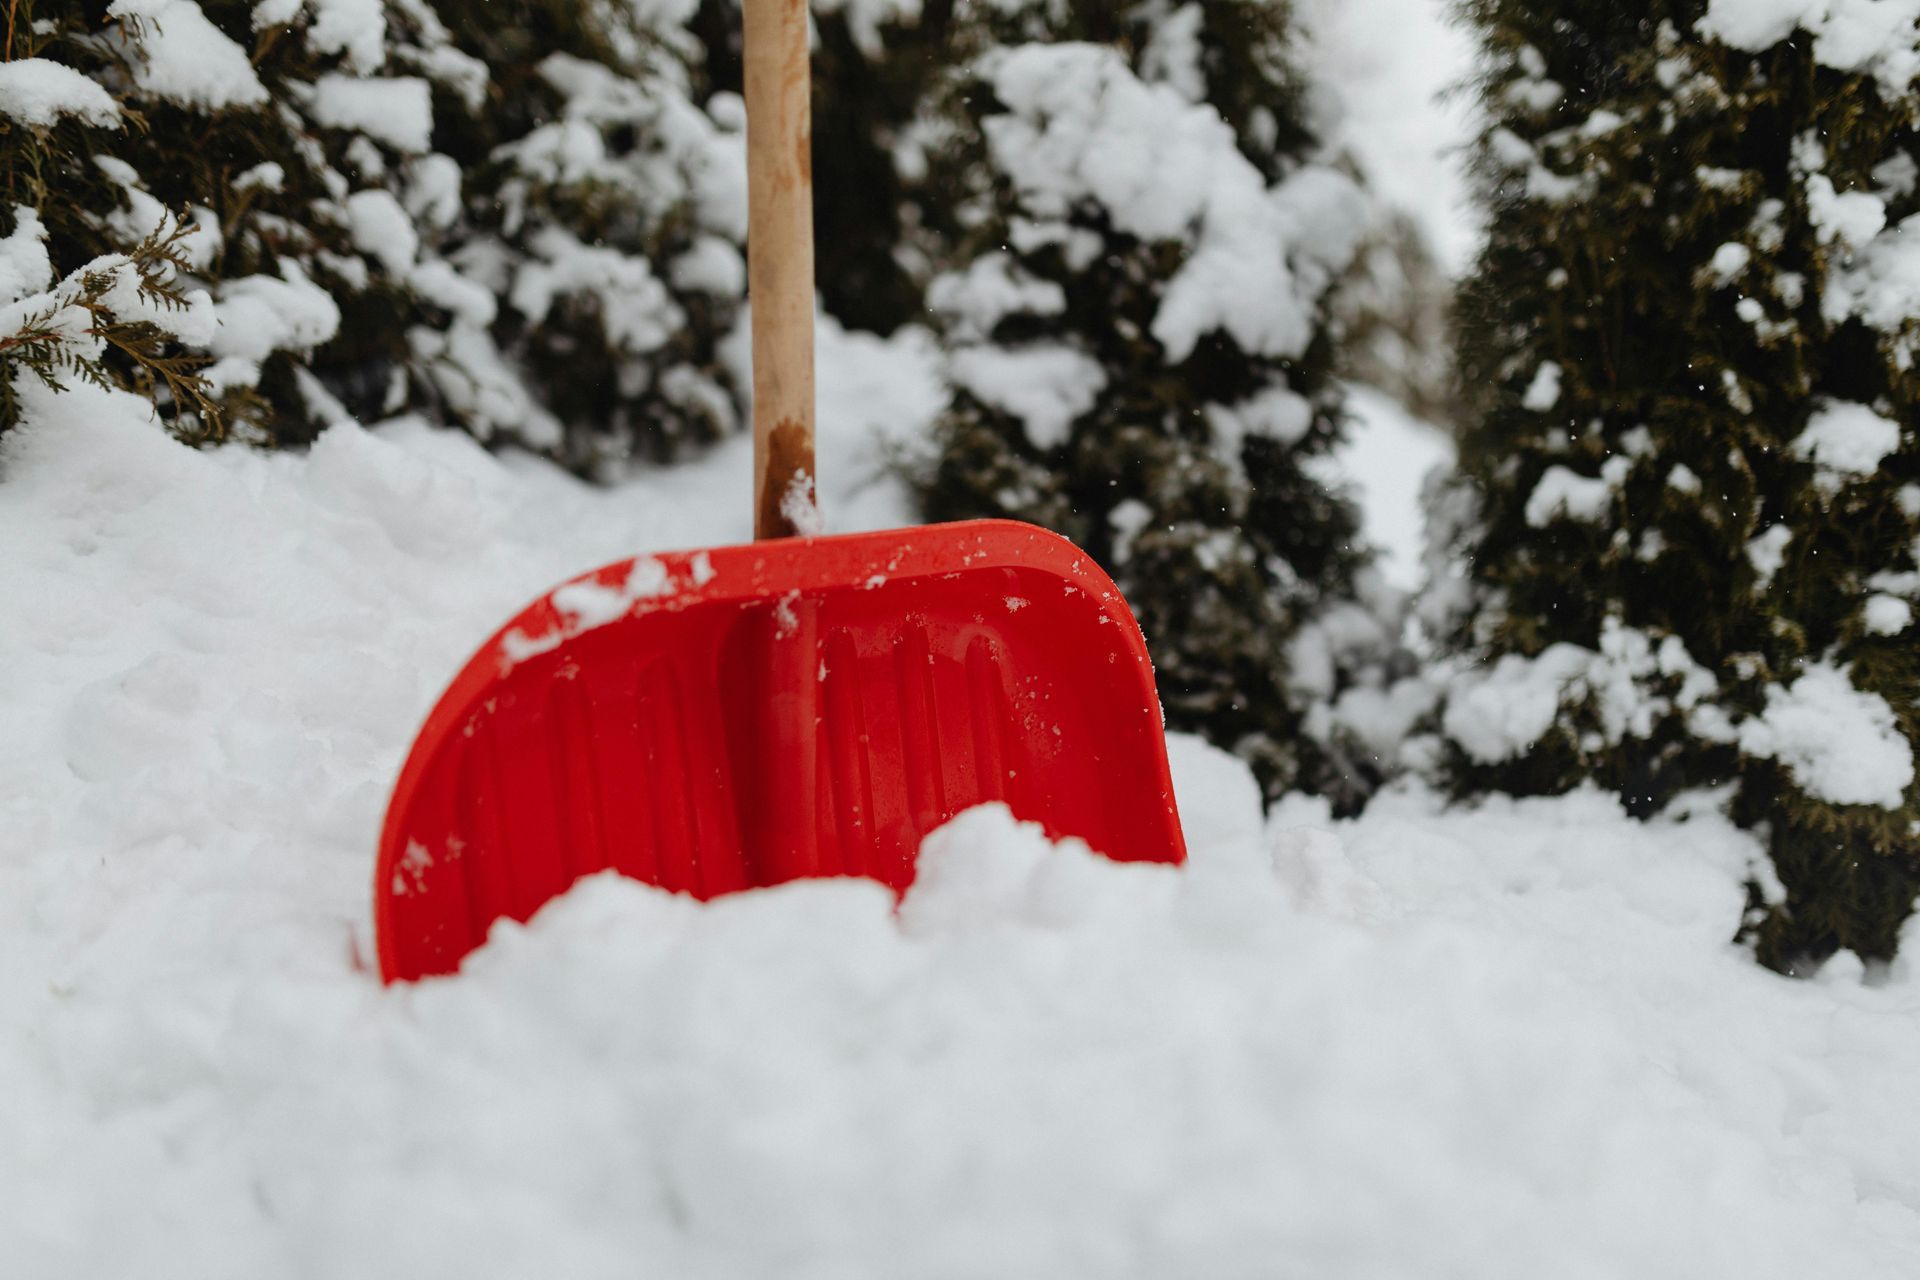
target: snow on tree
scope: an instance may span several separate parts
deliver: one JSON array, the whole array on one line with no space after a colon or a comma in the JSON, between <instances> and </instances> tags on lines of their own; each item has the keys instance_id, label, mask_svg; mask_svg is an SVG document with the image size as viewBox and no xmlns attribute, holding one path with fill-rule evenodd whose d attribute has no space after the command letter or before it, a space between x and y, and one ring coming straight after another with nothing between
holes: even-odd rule
<instances>
[{"instance_id":1,"label":"snow on tree","mask_svg":"<svg viewBox=\"0 0 1920 1280\"><path fill-rule=\"evenodd\" d=\"M480 0L439 0L448 20L490 71L493 95L448 132L449 155L466 174L465 216L448 229L449 258L466 277L482 282L494 306L491 321L475 312L476 327L507 352L534 395L528 419L499 423L535 445L548 443L528 427L564 431L563 458L588 470L635 455L661 458L732 432L742 421L742 394L721 351L739 322L745 287L744 110L736 94L717 95L701 107L697 42L687 26L694 4L580 5L568 0L522 0L517 21L503 21L498 5ZM486 382L463 386L459 334L425 336L456 368L441 383L456 413L490 415Z\"/></svg>"},{"instance_id":2,"label":"snow on tree","mask_svg":"<svg viewBox=\"0 0 1920 1280\"><path fill-rule=\"evenodd\" d=\"M16 228L37 227L50 267L63 273L189 226L163 287L211 296L211 322L203 331L166 333L175 367L200 366L191 384L170 379L158 388L182 434L280 442L301 441L348 410L340 402L374 371L376 399L392 399L387 373L404 340L402 316L416 302L409 279L415 238L395 195L429 145L432 86L414 67L449 81L484 79L484 70L460 58L429 11L412 6L331 6L309 12L298 4L117 0L101 12L22 5L11 30L3 109L14 126L0 143L0 163ZM130 385L151 381L116 349L104 353L93 374Z\"/></svg>"},{"instance_id":3,"label":"snow on tree","mask_svg":"<svg viewBox=\"0 0 1920 1280\"><path fill-rule=\"evenodd\" d=\"M1348 263L1368 219L1364 195L1342 171L1312 159L1286 57L1284 5L1200 4L1120 12L1104 5L987 8L983 50L948 98L947 114L923 126L950 264L927 295L946 347L953 395L921 493L931 518L1008 514L1062 530L1112 571L1150 637L1169 726L1200 731L1251 760L1270 794L1301 786L1354 806L1376 780L1370 753L1309 709L1362 678L1378 679L1390 631L1354 598L1363 559L1354 508L1314 470L1342 430L1324 316L1326 290ZM1060 35L1114 41L998 44L997 39Z\"/></svg>"},{"instance_id":4,"label":"snow on tree","mask_svg":"<svg viewBox=\"0 0 1920 1280\"><path fill-rule=\"evenodd\" d=\"M1464 294L1463 372L1480 400L1461 457L1472 487L1443 497L1443 522L1471 570L1434 603L1462 652L1484 661L1454 689L1444 719L1461 788L1557 793L1590 778L1648 814L1692 788L1726 788L1735 816L1767 833L1774 871L1757 882L1747 926L1765 963L1789 969L1843 949L1885 958L1920 889L1914 743L1920 731L1920 666L1911 603L1920 597L1920 211L1919 8L1914 3L1656 0L1474 0L1489 62L1482 90L1491 121L1477 149L1492 238Z\"/></svg>"},{"instance_id":5,"label":"snow on tree","mask_svg":"<svg viewBox=\"0 0 1920 1280\"><path fill-rule=\"evenodd\" d=\"M104 347L61 357L88 378L154 389L182 435L299 444L336 420L423 410L487 438L511 439L581 465L721 434L739 421L738 396L714 352L733 327L744 287L737 102L723 124L693 105L684 9L528 1L464 12L462 0L306 5L297 0L116 0L100 12L23 2L13 17L8 61L0 65L0 177L12 215L6 303L29 302L57 278L116 255L141 264L148 294L178 311L199 291L211 300L210 324L171 329L138 309L121 314L112 290L93 298ZM16 332L0 344L11 377L34 370L49 348ZM76 298L86 289L75 276L60 287Z\"/></svg>"}]
</instances>

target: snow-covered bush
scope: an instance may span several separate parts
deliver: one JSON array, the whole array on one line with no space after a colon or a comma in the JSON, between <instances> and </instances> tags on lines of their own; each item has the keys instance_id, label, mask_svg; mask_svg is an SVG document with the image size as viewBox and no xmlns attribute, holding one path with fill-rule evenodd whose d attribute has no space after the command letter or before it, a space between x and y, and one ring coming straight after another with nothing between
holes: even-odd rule
<instances>
[{"instance_id":1,"label":"snow-covered bush","mask_svg":"<svg viewBox=\"0 0 1920 1280\"><path fill-rule=\"evenodd\" d=\"M181 434L297 444L335 420L423 408L484 438L511 438L582 465L639 447L656 452L733 427L738 398L714 354L743 294L736 110L720 103L723 125L693 104L684 6L575 5L546 0L481 5L455 0L304 4L297 0L116 0L102 10L24 2L11 14L9 60L0 64L0 173L12 222L4 302L25 304L59 277L114 255L142 262L141 245L166 242L172 260L151 260L146 297L183 305L196 290L211 299L205 321L171 328L102 294L94 324L111 337L87 373L129 386L153 384ZM44 346L0 336L9 383Z\"/></svg>"},{"instance_id":2,"label":"snow-covered bush","mask_svg":"<svg viewBox=\"0 0 1920 1280\"><path fill-rule=\"evenodd\" d=\"M30 381L58 390L80 381L140 388L169 403L182 435L205 438L221 431L214 386L197 371L204 362L182 352L183 340L208 341L214 329L212 299L185 281L184 272L204 264L221 244L217 221L208 209L178 218L143 188L137 173L114 153L152 127L151 115L123 104L106 86L179 94L187 89L152 50L180 50L193 43L218 54L219 32L177 23L173 46L135 43L151 16L118 3L101 30L89 31L71 8L28 3L9 12L0 78L0 220L7 226L0 250L0 431L12 426L19 416L18 393Z\"/></svg>"},{"instance_id":3,"label":"snow-covered bush","mask_svg":"<svg viewBox=\"0 0 1920 1280\"><path fill-rule=\"evenodd\" d=\"M448 22L489 71L492 92L445 134L454 169L466 172L464 209L443 232L458 279L483 286L464 313L465 289L448 297L453 325L416 335L416 347L442 361L438 382L452 412L546 447L565 437L562 456L585 469L636 453L660 458L735 430L742 418L741 392L719 352L738 321L745 289L744 113L737 95L719 95L702 107L698 43L687 26L693 3L580 5L570 0L521 0L511 21L492 0L437 0ZM507 352L532 398L506 383L485 345L491 340ZM467 343L477 349L477 367L468 367Z\"/></svg>"},{"instance_id":4,"label":"snow-covered bush","mask_svg":"<svg viewBox=\"0 0 1920 1280\"><path fill-rule=\"evenodd\" d=\"M1441 610L1462 653L1485 660L1456 687L1444 717L1461 786L1539 793L1596 778L1644 814L1692 788L1726 787L1736 817L1766 831L1779 882L1757 885L1749 925L1765 962L1787 968L1841 948L1886 957L1920 889L1914 742L1920 734L1920 651L1912 625L1920 584L1920 102L1920 30L1914 4L1843 0L1817 5L1758 0L1616 4L1480 0L1471 7L1490 56L1478 164L1493 216L1491 241L1466 292L1463 367L1481 402L1462 454L1472 488L1449 495L1446 523L1471 570Z\"/></svg>"},{"instance_id":5,"label":"snow-covered bush","mask_svg":"<svg viewBox=\"0 0 1920 1280\"><path fill-rule=\"evenodd\" d=\"M405 318L418 304L406 275L414 235L393 194L429 145L432 89L411 67L448 79L484 79L484 70L460 59L443 28L423 6L248 4L218 0L116 0L102 10L23 4L10 25L13 58L0 66L0 110L10 126L0 145L16 236L38 235L51 273L67 273L160 236L178 249L166 286L186 295L202 289L212 298L208 324L172 331L171 361L198 364L198 384L165 380L158 389L182 434L284 442L301 440L348 410L393 400L403 364ZM109 352L100 370L113 380L139 386L141 372Z\"/></svg>"},{"instance_id":6,"label":"snow-covered bush","mask_svg":"<svg viewBox=\"0 0 1920 1280\"><path fill-rule=\"evenodd\" d=\"M1350 599L1361 562L1354 508L1314 470L1341 430L1324 320L1325 292L1351 259L1367 205L1353 180L1308 156L1301 122L1291 114L1284 7L1260 3L1144 7L1123 20L1110 5L989 6L982 51L947 99L946 115L923 124L950 268L932 282L927 299L947 348L953 396L922 491L933 518L999 514L1031 519L1065 532L1114 572L1150 638L1170 726L1198 731L1252 760L1270 793L1306 787L1354 805L1374 780L1366 751L1303 733L1306 705L1338 694L1358 664L1391 650L1392 629L1354 608L1328 623L1328 609ZM1018 38L1062 33L1117 41L994 44L1009 28Z\"/></svg>"}]
</instances>

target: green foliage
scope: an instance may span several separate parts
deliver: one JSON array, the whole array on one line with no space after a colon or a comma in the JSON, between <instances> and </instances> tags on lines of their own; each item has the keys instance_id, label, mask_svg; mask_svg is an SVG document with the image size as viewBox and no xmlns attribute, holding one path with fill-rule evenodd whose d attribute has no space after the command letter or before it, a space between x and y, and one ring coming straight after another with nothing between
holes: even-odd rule
<instances>
[{"instance_id":1,"label":"green foliage","mask_svg":"<svg viewBox=\"0 0 1920 1280\"><path fill-rule=\"evenodd\" d=\"M1677 643L1705 675L1682 697L1679 660L1633 676L1641 716L1621 716L1620 697L1569 687L1556 726L1530 749L1502 760L1455 753L1460 787L1550 793L1593 778L1649 813L1686 789L1732 785L1736 816L1766 833L1786 898L1762 904L1751 923L1763 961L1784 969L1844 948L1884 958L1920 887L1915 787L1893 808L1823 799L1822 788L1757 751L1741 728L1764 720L1771 696L1818 662L1849 671L1854 687L1884 699L1909 745L1920 730L1920 656L1910 624L1868 623L1873 597L1913 598L1920 511L1920 383L1912 370L1911 331L1872 327L1857 299L1903 219L1920 212L1914 94L1894 94L1867 72L1825 67L1806 33L1759 51L1730 48L1699 31L1703 0L1477 0L1466 6L1489 55L1481 91L1493 120L1476 153L1492 238L1462 297L1461 363L1474 414L1461 457L1481 510L1457 548L1471 560L1472 596L1455 618L1455 647L1478 658L1535 657L1556 644L1599 650L1609 629ZM1839 466L1808 429L1837 407L1898 425L1898 444L1864 469ZM1555 501L1576 477L1585 498Z\"/></svg>"}]
</instances>

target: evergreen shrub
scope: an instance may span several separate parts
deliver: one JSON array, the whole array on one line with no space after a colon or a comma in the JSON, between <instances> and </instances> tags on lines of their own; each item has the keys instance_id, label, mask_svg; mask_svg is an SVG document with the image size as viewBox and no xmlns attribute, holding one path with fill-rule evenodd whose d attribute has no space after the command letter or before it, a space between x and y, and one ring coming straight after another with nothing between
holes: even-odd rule
<instances>
[{"instance_id":1,"label":"evergreen shrub","mask_svg":"<svg viewBox=\"0 0 1920 1280\"><path fill-rule=\"evenodd\" d=\"M1065 533L1112 571L1148 635L1170 728L1201 732L1250 760L1270 794L1305 787L1353 808L1379 777L1373 755L1313 708L1360 682L1382 680L1393 631L1356 599L1364 561L1355 509L1321 467L1343 432L1327 319L1328 290L1352 260L1368 211L1364 194L1347 175L1319 158L1305 120L1286 4L1197 2L1191 5L988 5L961 34L970 62L916 134L934 160L924 184L927 233L945 267L929 285L928 302L947 351L953 393L921 491L932 518L1001 515L1033 520Z\"/></svg>"},{"instance_id":2,"label":"evergreen shrub","mask_svg":"<svg viewBox=\"0 0 1920 1280\"><path fill-rule=\"evenodd\" d=\"M1481 90L1491 120L1476 153L1492 238L1463 294L1462 369L1476 405L1461 459L1468 486L1445 500L1454 547L1471 568L1440 608L1456 650L1479 663L1452 693L1444 718L1457 787L1552 793L1592 780L1647 815L1689 792L1716 791L1765 839L1772 865L1756 869L1746 929L1766 964L1794 970L1845 947L1870 960L1890 956L1920 888L1920 808L1912 752L1920 727L1920 543L1920 186L1919 35L1909 9L1854 0L1798 9L1703 0L1473 0L1489 66Z\"/></svg>"}]
</instances>

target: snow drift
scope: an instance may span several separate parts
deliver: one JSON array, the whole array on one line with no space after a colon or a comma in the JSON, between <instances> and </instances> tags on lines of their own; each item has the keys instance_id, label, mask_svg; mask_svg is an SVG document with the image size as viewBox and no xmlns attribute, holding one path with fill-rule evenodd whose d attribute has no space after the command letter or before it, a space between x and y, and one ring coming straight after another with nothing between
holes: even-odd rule
<instances>
[{"instance_id":1,"label":"snow drift","mask_svg":"<svg viewBox=\"0 0 1920 1280\"><path fill-rule=\"evenodd\" d=\"M1842 959L1818 985L1768 975L1725 940L1758 849L1714 815L1637 826L1596 795L1444 813L1416 794L1382 799L1362 821L1330 828L1312 802L1289 802L1265 825L1243 766L1187 739L1173 745L1194 859L1186 869L1118 866L979 809L930 840L920 883L900 906L869 882L807 882L701 905L607 877L584 882L526 928L504 927L459 979L385 991L367 969L367 875L385 790L438 684L502 614L568 571L644 548L740 534L745 451L606 493L416 424L333 428L307 457L190 451L169 441L130 397L85 390L35 404L0 456L0 1124L0 1246L10 1274L38 1277L910 1276L1699 1277L1907 1276L1920 1249L1920 987L1903 967L1863 984ZM875 346L828 336L825 396L884 402Z\"/></svg>"}]
</instances>

